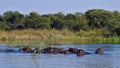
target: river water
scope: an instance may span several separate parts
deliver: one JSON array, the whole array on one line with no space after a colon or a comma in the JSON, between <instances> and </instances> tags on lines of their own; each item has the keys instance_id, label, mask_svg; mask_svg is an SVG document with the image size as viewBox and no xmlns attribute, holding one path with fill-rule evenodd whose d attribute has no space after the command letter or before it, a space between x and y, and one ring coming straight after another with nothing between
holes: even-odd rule
<instances>
[{"instance_id":1,"label":"river water","mask_svg":"<svg viewBox=\"0 0 120 68\"><path fill-rule=\"evenodd\" d=\"M74 54L70 54L66 55L60 54L52 55L54 54L34 54L34 55L30 53L17 52L19 48L9 47L5 44L0 44L0 49L9 48L11 48L17 51L15 52L4 53L6 52L0 52L0 68L120 68L120 44L70 44L55 46L58 47L65 47L63 48L73 47L81 49L84 49L86 51L91 53L91 54L78 57ZM95 54L94 51L98 48L100 47L104 49L104 53L103 55Z\"/></svg>"}]
</instances>

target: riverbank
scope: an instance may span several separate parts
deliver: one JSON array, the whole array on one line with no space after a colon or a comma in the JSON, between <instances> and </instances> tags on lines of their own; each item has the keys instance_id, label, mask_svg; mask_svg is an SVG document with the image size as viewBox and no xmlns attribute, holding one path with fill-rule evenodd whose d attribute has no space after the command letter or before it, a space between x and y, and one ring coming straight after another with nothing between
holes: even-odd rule
<instances>
[{"instance_id":1,"label":"riverbank","mask_svg":"<svg viewBox=\"0 0 120 68\"><path fill-rule=\"evenodd\" d=\"M113 43L117 44L120 43L120 38L118 37L108 37L106 38L101 36L99 32L92 31L86 32L81 31L79 32L73 32L66 29L62 30L53 30L55 29L51 30L34 30L30 29L28 30L13 30L9 32L8 31L0 30L0 43L7 44L16 44L17 46L24 45L29 46L27 45L32 46L34 46L36 43L36 45L40 44L38 45L42 44L49 45L68 44L86 44L93 43L91 44L95 43L93 44L98 43L96 44L101 43L99 44L104 43Z\"/></svg>"}]
</instances>

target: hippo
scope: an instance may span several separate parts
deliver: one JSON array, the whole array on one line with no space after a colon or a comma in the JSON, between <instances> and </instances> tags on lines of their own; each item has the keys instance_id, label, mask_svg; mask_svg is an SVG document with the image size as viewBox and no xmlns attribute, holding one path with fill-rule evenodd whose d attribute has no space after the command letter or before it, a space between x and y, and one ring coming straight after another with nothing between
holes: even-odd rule
<instances>
[{"instance_id":1,"label":"hippo","mask_svg":"<svg viewBox=\"0 0 120 68\"><path fill-rule=\"evenodd\" d=\"M71 52L67 50L66 50L62 53L66 54L70 54Z\"/></svg>"},{"instance_id":2,"label":"hippo","mask_svg":"<svg viewBox=\"0 0 120 68\"><path fill-rule=\"evenodd\" d=\"M69 49L62 48L50 47L44 48L40 50L39 48L35 48L33 51L31 48L27 47L22 47L24 48L20 48L19 51L27 52L36 54L43 53L56 54L68 54L73 53L77 55L78 56L83 56L88 54L92 54L88 52L86 52L86 51L82 49L72 48L67 48ZM101 48L97 48L95 52L97 54L103 54L103 49ZM13 50L7 49L0 49L0 52L10 52Z\"/></svg>"},{"instance_id":3,"label":"hippo","mask_svg":"<svg viewBox=\"0 0 120 68\"><path fill-rule=\"evenodd\" d=\"M82 49L80 50L78 50L77 55L77 56L81 56L85 55L85 51Z\"/></svg>"},{"instance_id":4,"label":"hippo","mask_svg":"<svg viewBox=\"0 0 120 68\"><path fill-rule=\"evenodd\" d=\"M39 48L35 48L33 51L34 54L39 53L37 54L41 53L41 50Z\"/></svg>"},{"instance_id":5,"label":"hippo","mask_svg":"<svg viewBox=\"0 0 120 68\"><path fill-rule=\"evenodd\" d=\"M59 53L59 49L55 47L49 47L42 49L41 52L44 53L57 54Z\"/></svg>"},{"instance_id":6,"label":"hippo","mask_svg":"<svg viewBox=\"0 0 120 68\"><path fill-rule=\"evenodd\" d=\"M31 54L32 50L32 49L28 47L22 47L24 48L20 48L19 51L30 52Z\"/></svg>"},{"instance_id":7,"label":"hippo","mask_svg":"<svg viewBox=\"0 0 120 68\"><path fill-rule=\"evenodd\" d=\"M84 51L86 50L81 49L79 50L78 50L77 54L76 52L77 56L83 56L88 54L92 54L91 53Z\"/></svg>"},{"instance_id":8,"label":"hippo","mask_svg":"<svg viewBox=\"0 0 120 68\"><path fill-rule=\"evenodd\" d=\"M97 54L103 54L103 49L101 48L97 48L95 52Z\"/></svg>"},{"instance_id":9,"label":"hippo","mask_svg":"<svg viewBox=\"0 0 120 68\"><path fill-rule=\"evenodd\" d=\"M60 50L60 54L69 54L72 53L68 50L66 50L63 48L58 49Z\"/></svg>"},{"instance_id":10,"label":"hippo","mask_svg":"<svg viewBox=\"0 0 120 68\"><path fill-rule=\"evenodd\" d=\"M60 48L59 51L60 54L63 54L65 50L64 48Z\"/></svg>"},{"instance_id":11,"label":"hippo","mask_svg":"<svg viewBox=\"0 0 120 68\"><path fill-rule=\"evenodd\" d=\"M50 53L55 54L59 54L60 52L58 48L54 47L51 49L53 51Z\"/></svg>"},{"instance_id":12,"label":"hippo","mask_svg":"<svg viewBox=\"0 0 120 68\"><path fill-rule=\"evenodd\" d=\"M41 53L45 53L47 52L43 49L41 49Z\"/></svg>"},{"instance_id":13,"label":"hippo","mask_svg":"<svg viewBox=\"0 0 120 68\"><path fill-rule=\"evenodd\" d=\"M46 53L52 53L53 50L52 47L48 47L41 50L43 51L41 52Z\"/></svg>"},{"instance_id":14,"label":"hippo","mask_svg":"<svg viewBox=\"0 0 120 68\"><path fill-rule=\"evenodd\" d=\"M77 53L78 51L78 49L74 48L69 48L68 51L70 51L72 53Z\"/></svg>"}]
</instances>

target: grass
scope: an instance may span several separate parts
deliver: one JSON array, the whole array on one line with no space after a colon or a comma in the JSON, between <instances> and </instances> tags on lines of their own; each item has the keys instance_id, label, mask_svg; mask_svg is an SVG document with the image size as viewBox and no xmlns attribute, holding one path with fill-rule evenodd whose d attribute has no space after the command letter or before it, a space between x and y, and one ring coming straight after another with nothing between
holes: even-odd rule
<instances>
[{"instance_id":1,"label":"grass","mask_svg":"<svg viewBox=\"0 0 120 68\"><path fill-rule=\"evenodd\" d=\"M0 43L9 44L11 44L12 47L13 45L20 46L39 46L46 45L44 46L51 45L66 44L81 44L100 43L100 44L103 43L118 43L116 44L120 43L120 37L108 37L106 38L101 35L101 33L102 31L95 30L84 32L86 31L74 32L70 31L66 29L62 30L53 30L55 29L51 30L34 30L30 29L28 30L14 30L10 32L4 31L5 30L0 30Z\"/></svg>"}]
</instances>

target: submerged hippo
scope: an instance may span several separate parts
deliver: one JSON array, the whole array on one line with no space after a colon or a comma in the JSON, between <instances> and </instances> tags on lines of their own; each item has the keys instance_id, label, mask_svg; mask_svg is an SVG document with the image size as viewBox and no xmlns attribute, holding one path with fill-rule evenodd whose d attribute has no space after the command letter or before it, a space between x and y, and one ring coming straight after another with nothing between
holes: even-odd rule
<instances>
[{"instance_id":1,"label":"submerged hippo","mask_svg":"<svg viewBox=\"0 0 120 68\"><path fill-rule=\"evenodd\" d=\"M19 51L30 52L32 52L32 49L28 47L23 47L25 48L20 48Z\"/></svg>"},{"instance_id":2,"label":"submerged hippo","mask_svg":"<svg viewBox=\"0 0 120 68\"><path fill-rule=\"evenodd\" d=\"M57 54L59 53L59 49L55 47L49 47L42 49L41 52L44 53Z\"/></svg>"},{"instance_id":3,"label":"submerged hippo","mask_svg":"<svg viewBox=\"0 0 120 68\"><path fill-rule=\"evenodd\" d=\"M78 56L82 56L86 54L86 52L82 49L83 50L78 50L77 55Z\"/></svg>"},{"instance_id":4,"label":"submerged hippo","mask_svg":"<svg viewBox=\"0 0 120 68\"><path fill-rule=\"evenodd\" d=\"M103 49L101 48L97 48L95 52L97 54L103 54Z\"/></svg>"},{"instance_id":5,"label":"submerged hippo","mask_svg":"<svg viewBox=\"0 0 120 68\"><path fill-rule=\"evenodd\" d=\"M77 53L79 50L76 48L69 48L68 51L70 51L72 53Z\"/></svg>"},{"instance_id":6,"label":"submerged hippo","mask_svg":"<svg viewBox=\"0 0 120 68\"><path fill-rule=\"evenodd\" d=\"M86 55L91 54L91 53L84 51L86 50L81 49L77 51L79 52L76 53L77 56L82 56Z\"/></svg>"},{"instance_id":7,"label":"submerged hippo","mask_svg":"<svg viewBox=\"0 0 120 68\"><path fill-rule=\"evenodd\" d=\"M72 53L68 50L63 49L65 48L60 48L59 50L61 55L62 54L69 54Z\"/></svg>"},{"instance_id":8,"label":"submerged hippo","mask_svg":"<svg viewBox=\"0 0 120 68\"><path fill-rule=\"evenodd\" d=\"M24 48L20 48L19 51L27 52L37 54L41 53L45 53L48 54L46 53L51 54L71 54L72 53L77 55L78 56L83 56L88 54L92 54L88 52L87 52L84 50L83 49L71 48L66 49L64 48L50 47L44 48L40 50L39 48L36 48L32 50L31 48L27 47L22 47ZM103 49L101 48L97 48L95 52L97 54L103 54ZM10 50L6 50L8 49L4 50L0 50L1 51L6 51L4 52L12 51Z\"/></svg>"}]
</instances>

